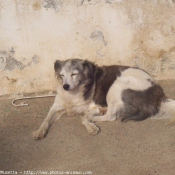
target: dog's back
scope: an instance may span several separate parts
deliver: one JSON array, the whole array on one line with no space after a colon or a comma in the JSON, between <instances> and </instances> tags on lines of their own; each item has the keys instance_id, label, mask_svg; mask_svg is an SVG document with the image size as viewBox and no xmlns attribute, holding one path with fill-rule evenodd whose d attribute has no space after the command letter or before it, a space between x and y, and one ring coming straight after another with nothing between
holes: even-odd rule
<instances>
[{"instance_id":1,"label":"dog's back","mask_svg":"<svg viewBox=\"0 0 175 175\"><path fill-rule=\"evenodd\" d=\"M100 68L102 72L100 78L97 79L96 87L94 97L94 102L102 106L106 106L112 103L117 103L114 106L121 100L122 102L122 106L115 110L116 116L120 116L122 121L126 121L131 120L140 121L155 115L160 111L160 107L162 103L164 103L167 99L162 89L159 85L155 83L154 79L146 72L138 68L134 68L125 66L120 66L114 65L116 66L107 66ZM117 97L116 94L120 94ZM107 99L107 95L110 96ZM112 84L117 84L115 85Z\"/></svg>"}]
</instances>

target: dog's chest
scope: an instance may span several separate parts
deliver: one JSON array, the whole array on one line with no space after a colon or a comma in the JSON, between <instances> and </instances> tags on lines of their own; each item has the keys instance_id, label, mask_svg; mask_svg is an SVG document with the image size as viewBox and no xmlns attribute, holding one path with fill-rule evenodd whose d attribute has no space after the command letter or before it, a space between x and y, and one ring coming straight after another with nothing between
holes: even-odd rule
<instances>
[{"instance_id":1,"label":"dog's chest","mask_svg":"<svg viewBox=\"0 0 175 175\"><path fill-rule=\"evenodd\" d=\"M88 108L90 101L85 101L83 96L81 92L79 92L75 94L73 94L67 91L60 89L59 89L57 93L59 101L59 103L61 103L66 111L67 111L68 114L75 113L84 113Z\"/></svg>"}]
</instances>

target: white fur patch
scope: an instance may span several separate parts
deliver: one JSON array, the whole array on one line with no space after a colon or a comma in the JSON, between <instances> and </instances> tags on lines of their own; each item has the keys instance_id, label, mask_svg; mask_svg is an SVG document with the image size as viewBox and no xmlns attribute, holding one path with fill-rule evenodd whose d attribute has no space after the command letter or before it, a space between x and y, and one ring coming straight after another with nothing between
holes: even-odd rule
<instances>
[{"instance_id":1,"label":"white fur patch","mask_svg":"<svg viewBox=\"0 0 175 175\"><path fill-rule=\"evenodd\" d=\"M154 81L154 79L147 73L142 70L134 68L130 68L122 72L121 76L115 81L121 81L123 85L124 90L125 89L140 90L145 90L149 88L150 86L151 88L151 81L155 82Z\"/></svg>"},{"instance_id":2,"label":"white fur patch","mask_svg":"<svg viewBox=\"0 0 175 175\"><path fill-rule=\"evenodd\" d=\"M76 90L80 92L75 92L65 91L62 86L63 85L58 85L57 90L57 95L54 103L62 106L68 113L75 112L79 113L83 113L88 109L89 105L91 99L85 101L83 95L82 91L80 90Z\"/></svg>"},{"instance_id":3,"label":"white fur patch","mask_svg":"<svg viewBox=\"0 0 175 175\"><path fill-rule=\"evenodd\" d=\"M174 122L175 120L175 100L169 99L166 101L161 103L160 109L158 113L154 116L150 119L161 119L170 118L170 122Z\"/></svg>"}]
</instances>

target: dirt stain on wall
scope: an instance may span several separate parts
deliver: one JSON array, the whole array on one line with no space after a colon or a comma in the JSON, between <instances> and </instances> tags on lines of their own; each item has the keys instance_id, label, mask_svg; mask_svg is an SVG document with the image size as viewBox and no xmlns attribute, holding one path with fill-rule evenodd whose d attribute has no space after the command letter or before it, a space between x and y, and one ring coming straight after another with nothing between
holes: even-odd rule
<instances>
[{"instance_id":1,"label":"dirt stain on wall","mask_svg":"<svg viewBox=\"0 0 175 175\"><path fill-rule=\"evenodd\" d=\"M4 66L4 70L3 68L4 72L6 70L13 71L14 69L18 69L23 70L25 68L39 63L39 59L38 56L34 55L31 60L32 61L30 61L26 64L23 63L23 61L20 61L16 59L14 55L15 53L15 51L13 47L12 47L10 51L0 51L0 64L3 64ZM23 60L25 60L24 58Z\"/></svg>"},{"instance_id":2,"label":"dirt stain on wall","mask_svg":"<svg viewBox=\"0 0 175 175\"><path fill-rule=\"evenodd\" d=\"M44 0L43 7L47 9L47 10L50 9L54 9L55 12L59 12L59 11L63 4L63 1L61 0Z\"/></svg>"},{"instance_id":3,"label":"dirt stain on wall","mask_svg":"<svg viewBox=\"0 0 175 175\"><path fill-rule=\"evenodd\" d=\"M91 34L90 38L94 40L97 40L102 41L105 46L107 45L107 43L104 36L102 32L98 30L94 30Z\"/></svg>"},{"instance_id":4,"label":"dirt stain on wall","mask_svg":"<svg viewBox=\"0 0 175 175\"><path fill-rule=\"evenodd\" d=\"M36 3L32 5L34 11L35 10L36 11L41 9L42 7L40 3Z\"/></svg>"}]
</instances>

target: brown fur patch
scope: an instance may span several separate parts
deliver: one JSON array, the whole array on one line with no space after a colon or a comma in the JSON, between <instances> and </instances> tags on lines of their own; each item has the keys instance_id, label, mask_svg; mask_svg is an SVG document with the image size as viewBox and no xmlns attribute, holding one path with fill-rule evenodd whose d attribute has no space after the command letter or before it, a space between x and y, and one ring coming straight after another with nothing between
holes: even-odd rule
<instances>
[{"instance_id":1,"label":"brown fur patch","mask_svg":"<svg viewBox=\"0 0 175 175\"><path fill-rule=\"evenodd\" d=\"M113 66L108 66L100 67L97 69L98 71L97 75L96 86L95 90L94 99L93 99L95 103L100 105L103 106L107 106L106 100L106 96L109 89L113 83L121 74L121 72L130 67L125 66L111 65Z\"/></svg>"}]
</instances>

